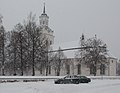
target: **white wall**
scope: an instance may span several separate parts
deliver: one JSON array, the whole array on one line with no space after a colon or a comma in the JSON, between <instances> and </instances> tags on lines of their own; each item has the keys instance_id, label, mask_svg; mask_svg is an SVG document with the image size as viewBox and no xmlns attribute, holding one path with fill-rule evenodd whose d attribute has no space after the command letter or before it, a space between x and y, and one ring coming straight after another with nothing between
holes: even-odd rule
<instances>
[{"instance_id":1,"label":"white wall","mask_svg":"<svg viewBox=\"0 0 120 93\"><path fill-rule=\"evenodd\" d=\"M116 76L116 72L117 64L117 59L113 58L108 58L109 66L109 67L108 71L109 69L108 74L110 76Z\"/></svg>"}]
</instances>

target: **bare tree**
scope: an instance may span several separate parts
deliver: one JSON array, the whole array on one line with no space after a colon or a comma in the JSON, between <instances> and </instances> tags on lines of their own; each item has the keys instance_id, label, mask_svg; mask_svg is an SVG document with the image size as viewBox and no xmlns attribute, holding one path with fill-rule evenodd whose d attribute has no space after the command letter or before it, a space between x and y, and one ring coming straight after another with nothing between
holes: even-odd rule
<instances>
[{"instance_id":1,"label":"bare tree","mask_svg":"<svg viewBox=\"0 0 120 93\"><path fill-rule=\"evenodd\" d=\"M12 67L8 69L10 70L11 69L13 73L13 75L16 75L16 71L18 67L16 67L20 65L16 62L18 62L18 31L17 33L14 29L12 32L11 30L11 37L9 39L9 44L7 46L7 51L9 56L7 57L11 60L9 60L9 65L12 65L9 67Z\"/></svg>"},{"instance_id":2,"label":"bare tree","mask_svg":"<svg viewBox=\"0 0 120 93\"><path fill-rule=\"evenodd\" d=\"M54 65L55 57L55 53L51 52L48 52L53 50L51 46L47 45L49 46L47 53L47 57L46 70L46 75L51 74L51 70L53 65Z\"/></svg>"},{"instance_id":3,"label":"bare tree","mask_svg":"<svg viewBox=\"0 0 120 93\"><path fill-rule=\"evenodd\" d=\"M16 31L17 37L17 44L15 45L17 45L18 59L19 66L18 69L19 67L21 71L20 75L23 75L23 73L25 69L25 64L26 66L25 62L26 50L27 50L26 41L24 30L23 25L19 23L19 24L16 25L14 30Z\"/></svg>"},{"instance_id":4,"label":"bare tree","mask_svg":"<svg viewBox=\"0 0 120 93\"><path fill-rule=\"evenodd\" d=\"M35 16L31 15L33 14L31 12L29 16L28 15L28 20L26 21L24 25L25 26L25 30L28 46L29 44L28 49L28 58L32 68L32 74L34 77L35 73L35 69L37 62L38 64L41 59L43 60L43 57L45 57L46 47L47 47L46 44L46 40L47 40L45 36L41 31L41 28L38 26L36 24Z\"/></svg>"},{"instance_id":5,"label":"bare tree","mask_svg":"<svg viewBox=\"0 0 120 93\"><path fill-rule=\"evenodd\" d=\"M87 65L88 68L89 66L90 70L90 74L92 74L96 76L97 69L100 69L101 64L102 65L106 65L107 63L107 57L106 59L107 51L107 47L105 43L102 43L104 42L100 39L97 39L96 34L95 37L87 39L85 42L85 39L83 37L81 38L80 45L82 47L86 47L85 49L81 49L78 53L80 54L78 54L80 58L80 62L81 62Z\"/></svg>"},{"instance_id":6,"label":"bare tree","mask_svg":"<svg viewBox=\"0 0 120 93\"><path fill-rule=\"evenodd\" d=\"M13 72L13 75L16 75L17 73L21 75L23 75L24 70L23 72L23 70L25 66L24 61L25 63L24 59L25 53L22 52L26 52L25 51L27 47L25 46L26 44L25 39L23 35L23 30L24 30L22 25L20 23L18 24L14 27L13 31L9 32L10 33L8 38L7 45L7 59L10 59L7 61L7 65L11 65L8 67L12 67L8 69L11 70L9 69L14 70L10 72Z\"/></svg>"},{"instance_id":7,"label":"bare tree","mask_svg":"<svg viewBox=\"0 0 120 93\"><path fill-rule=\"evenodd\" d=\"M2 23L2 16L0 16L0 57L1 65L2 75L5 75L4 71L5 67L4 69L5 65L5 30Z\"/></svg>"},{"instance_id":8,"label":"bare tree","mask_svg":"<svg viewBox=\"0 0 120 93\"><path fill-rule=\"evenodd\" d=\"M60 46L59 49L57 53L55 54L53 63L53 67L57 76L61 75L60 74L61 69L63 66L63 59L65 59L66 58L63 52L59 50L61 50Z\"/></svg>"},{"instance_id":9,"label":"bare tree","mask_svg":"<svg viewBox=\"0 0 120 93\"><path fill-rule=\"evenodd\" d=\"M5 59L5 55L4 53L6 52L6 68L7 73L9 72L10 75L14 75L18 74L20 75L24 75L24 72L28 73L25 75L28 75L29 71L32 72L33 77L35 75L35 71L37 68L38 64L42 65L39 67L47 69L46 70L46 75L49 71L48 72L49 68L48 56L47 54L49 45L45 42L49 39L47 39L45 34L42 32L42 28L37 25L36 21L35 16L31 15L33 14L31 12L27 19L22 26L20 23L15 26L13 30L8 32L7 35L8 35L7 40L6 47L6 51L5 50L4 51L5 45L5 32L4 28L2 24L2 17L0 17L0 67L2 71L2 75L4 75Z\"/></svg>"}]
</instances>

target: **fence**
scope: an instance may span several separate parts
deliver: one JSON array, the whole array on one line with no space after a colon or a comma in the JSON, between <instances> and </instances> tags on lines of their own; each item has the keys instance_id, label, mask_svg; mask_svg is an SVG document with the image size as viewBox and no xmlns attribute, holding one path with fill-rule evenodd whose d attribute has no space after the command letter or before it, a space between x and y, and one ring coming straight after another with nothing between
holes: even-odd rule
<instances>
[{"instance_id":1,"label":"fence","mask_svg":"<svg viewBox=\"0 0 120 93\"><path fill-rule=\"evenodd\" d=\"M36 81L40 81L51 80L52 79L53 80L62 78L65 76L0 76L0 83L7 82L21 82L19 81L26 82L31 82L34 81L32 82ZM120 79L120 76L86 76L94 80L98 80L109 79L113 80Z\"/></svg>"}]
</instances>

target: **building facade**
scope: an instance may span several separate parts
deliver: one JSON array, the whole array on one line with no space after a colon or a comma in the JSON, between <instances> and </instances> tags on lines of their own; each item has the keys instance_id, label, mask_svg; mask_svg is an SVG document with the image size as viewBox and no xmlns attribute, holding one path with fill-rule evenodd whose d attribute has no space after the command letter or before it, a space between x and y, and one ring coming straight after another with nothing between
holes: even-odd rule
<instances>
[{"instance_id":1,"label":"building facade","mask_svg":"<svg viewBox=\"0 0 120 93\"><path fill-rule=\"evenodd\" d=\"M75 59L77 58L69 58L62 60L64 61L63 64L62 68L60 70L60 75L69 75L67 74L72 75L85 75L90 76L88 75L93 75L93 70L83 63L80 63L80 62ZM45 4L44 7L43 12L39 18L40 25L40 29L41 28L43 33L47 36L47 38L49 45L55 44L54 43L54 37L53 33L54 35L53 29L52 31L49 27L49 17L46 13L45 8ZM109 76L116 76L116 72L117 60L116 58L108 57L107 60L107 64L103 64L99 66L99 70L98 68L97 71L96 75L98 76L102 75ZM49 69L49 75L53 75L52 76L56 75L56 71L55 70L52 66L51 64L51 67ZM43 69L41 73L38 71L36 71L36 75L46 75L46 69ZM83 34L81 38L82 42L81 40L82 43L81 44L85 43L84 42L84 37Z\"/></svg>"},{"instance_id":2,"label":"building facade","mask_svg":"<svg viewBox=\"0 0 120 93\"><path fill-rule=\"evenodd\" d=\"M49 24L49 16L46 14L45 5L44 3L43 13L40 15L39 19L40 27L42 31L42 32L45 36L46 38L47 36L48 44L51 45L54 43L54 34L53 36L54 31L50 29Z\"/></svg>"},{"instance_id":3,"label":"building facade","mask_svg":"<svg viewBox=\"0 0 120 93\"><path fill-rule=\"evenodd\" d=\"M68 59L64 59L64 63L62 69L61 67L60 75L64 76L65 75L82 75L93 76L94 74L92 72L91 68L86 65L83 63L78 62L75 58L66 58ZM117 59L116 58L108 57L107 60L107 64L103 65L103 64L98 67L101 67L97 69L97 73L95 74L98 76L102 76L100 75L105 76L116 76L117 74L116 73ZM55 73L54 69L50 69L52 70L50 75L54 75L53 76L57 74Z\"/></svg>"}]
</instances>

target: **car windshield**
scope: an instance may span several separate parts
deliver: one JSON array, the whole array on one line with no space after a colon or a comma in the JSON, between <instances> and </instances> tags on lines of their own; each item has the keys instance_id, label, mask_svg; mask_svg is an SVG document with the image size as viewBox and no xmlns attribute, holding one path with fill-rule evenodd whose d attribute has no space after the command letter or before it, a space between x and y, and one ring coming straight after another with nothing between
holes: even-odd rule
<instances>
[{"instance_id":1,"label":"car windshield","mask_svg":"<svg viewBox=\"0 0 120 93\"><path fill-rule=\"evenodd\" d=\"M80 78L88 78L85 76L80 76Z\"/></svg>"},{"instance_id":2,"label":"car windshield","mask_svg":"<svg viewBox=\"0 0 120 93\"><path fill-rule=\"evenodd\" d=\"M76 75L72 75L74 76L66 76L63 78L67 79L72 78L77 78L79 76Z\"/></svg>"}]
</instances>

